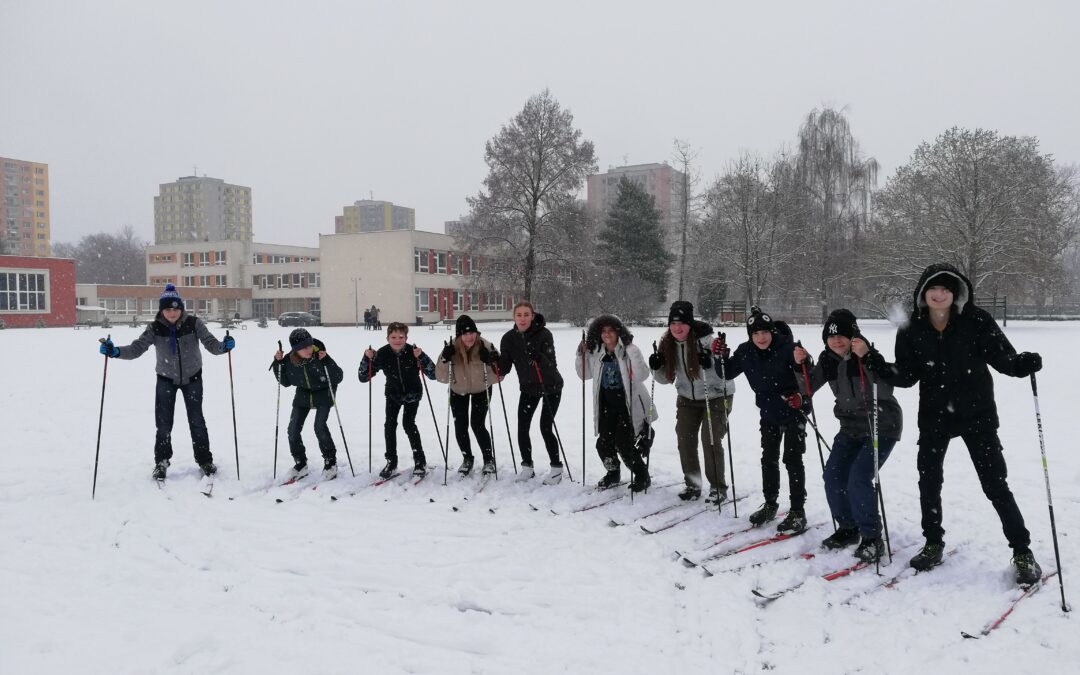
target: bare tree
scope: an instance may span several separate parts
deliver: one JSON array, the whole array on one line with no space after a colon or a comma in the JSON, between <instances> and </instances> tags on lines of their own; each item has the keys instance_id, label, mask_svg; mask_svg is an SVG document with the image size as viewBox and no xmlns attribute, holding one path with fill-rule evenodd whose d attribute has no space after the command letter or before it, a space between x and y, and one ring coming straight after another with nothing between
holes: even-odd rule
<instances>
[{"instance_id":1,"label":"bare tree","mask_svg":"<svg viewBox=\"0 0 1080 675\"><path fill-rule=\"evenodd\" d=\"M878 258L881 274L897 279L913 279L929 263L944 260L956 264L978 289L988 283L996 288L1013 279L1028 285L1034 296L1045 296L1062 278L1061 257L1076 235L1076 189L1072 172L1055 170L1051 156L1040 154L1037 138L1001 136L993 130L953 128L930 143L920 144L909 163L899 169L878 197L883 250Z\"/></svg>"},{"instance_id":2,"label":"bare tree","mask_svg":"<svg viewBox=\"0 0 1080 675\"><path fill-rule=\"evenodd\" d=\"M520 279L526 298L531 298L538 269L551 257L558 257L558 248L564 238L549 232L567 220L559 217L573 210L574 198L588 174L597 171L594 148L573 125L573 117L546 89L527 101L523 109L486 144L484 158L489 170L482 190L474 197L469 198L471 226L458 238L468 251L499 250L502 259L513 268L507 275Z\"/></svg>"},{"instance_id":3,"label":"bare tree","mask_svg":"<svg viewBox=\"0 0 1080 675\"><path fill-rule=\"evenodd\" d=\"M687 142L676 138L674 142L674 161L680 172L679 185L674 186L679 201L678 246L677 299L687 299L696 295L694 285L689 282L695 275L693 265L688 264L688 241L692 233L693 226L697 221L702 201L696 193L700 178L695 169L694 163L699 153Z\"/></svg>"},{"instance_id":4,"label":"bare tree","mask_svg":"<svg viewBox=\"0 0 1080 675\"><path fill-rule=\"evenodd\" d=\"M76 262L76 278L79 283L118 284L142 285L146 283L146 249L147 243L136 236L132 227L128 225L121 228L116 234L100 233L85 236L75 245L59 242L53 245L54 256L73 258Z\"/></svg>"}]
</instances>

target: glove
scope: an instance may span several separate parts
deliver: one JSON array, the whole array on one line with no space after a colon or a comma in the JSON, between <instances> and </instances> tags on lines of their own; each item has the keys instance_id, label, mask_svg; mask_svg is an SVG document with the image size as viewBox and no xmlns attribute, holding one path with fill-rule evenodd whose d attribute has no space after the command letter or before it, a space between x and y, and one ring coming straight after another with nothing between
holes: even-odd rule
<instances>
[{"instance_id":1,"label":"glove","mask_svg":"<svg viewBox=\"0 0 1080 675\"><path fill-rule=\"evenodd\" d=\"M645 459L649 456L655 435L655 433L650 427L646 430L639 434L636 439L636 447L643 459Z\"/></svg>"},{"instance_id":2,"label":"glove","mask_svg":"<svg viewBox=\"0 0 1080 675\"><path fill-rule=\"evenodd\" d=\"M480 347L480 357L483 363L490 366L494 366L498 363L500 356L497 350L493 349L489 350L482 346Z\"/></svg>"},{"instance_id":3,"label":"glove","mask_svg":"<svg viewBox=\"0 0 1080 675\"><path fill-rule=\"evenodd\" d=\"M1042 366L1042 361L1041 357L1038 353L1030 352L1024 352L1017 355L1015 359L1014 371L1017 377L1026 377L1041 370Z\"/></svg>"},{"instance_id":4,"label":"glove","mask_svg":"<svg viewBox=\"0 0 1080 675\"><path fill-rule=\"evenodd\" d=\"M884 374L887 368L886 362L883 356L876 350L872 348L863 359L863 362L867 370L876 374Z\"/></svg>"},{"instance_id":5,"label":"glove","mask_svg":"<svg viewBox=\"0 0 1080 675\"><path fill-rule=\"evenodd\" d=\"M664 363L662 355L658 352L653 352L649 357L648 362L651 370L659 370L663 367Z\"/></svg>"},{"instance_id":6,"label":"glove","mask_svg":"<svg viewBox=\"0 0 1080 675\"><path fill-rule=\"evenodd\" d=\"M235 339L231 336L227 335L223 341L223 350L226 352L231 351L235 346Z\"/></svg>"},{"instance_id":7,"label":"glove","mask_svg":"<svg viewBox=\"0 0 1080 675\"><path fill-rule=\"evenodd\" d=\"M115 358L120 356L120 349L114 345L110 339L101 343L99 347L99 353L108 357Z\"/></svg>"},{"instance_id":8,"label":"glove","mask_svg":"<svg viewBox=\"0 0 1080 675\"><path fill-rule=\"evenodd\" d=\"M793 393L782 395L789 407L795 410L800 410L803 406L803 397L798 393Z\"/></svg>"},{"instance_id":9,"label":"glove","mask_svg":"<svg viewBox=\"0 0 1080 675\"><path fill-rule=\"evenodd\" d=\"M702 368L708 369L712 367L712 357L708 350L702 348L699 352L699 363Z\"/></svg>"},{"instance_id":10,"label":"glove","mask_svg":"<svg viewBox=\"0 0 1080 675\"><path fill-rule=\"evenodd\" d=\"M447 343L442 351L440 355L441 360L448 363L450 362L456 350L455 349L454 345Z\"/></svg>"},{"instance_id":11,"label":"glove","mask_svg":"<svg viewBox=\"0 0 1080 675\"><path fill-rule=\"evenodd\" d=\"M722 333L721 336L714 339L711 346L712 354L726 357L728 354L728 348L726 344L725 337Z\"/></svg>"}]
</instances>

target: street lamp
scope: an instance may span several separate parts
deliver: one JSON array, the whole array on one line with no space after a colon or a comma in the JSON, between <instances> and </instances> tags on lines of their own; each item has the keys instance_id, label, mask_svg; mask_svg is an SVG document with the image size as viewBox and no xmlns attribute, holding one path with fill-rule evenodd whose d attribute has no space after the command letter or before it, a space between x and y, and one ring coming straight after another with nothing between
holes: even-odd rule
<instances>
[{"instance_id":1,"label":"street lamp","mask_svg":"<svg viewBox=\"0 0 1080 675\"><path fill-rule=\"evenodd\" d=\"M355 322L355 326L359 328L359 285L360 277L352 277L354 284L354 300Z\"/></svg>"}]
</instances>

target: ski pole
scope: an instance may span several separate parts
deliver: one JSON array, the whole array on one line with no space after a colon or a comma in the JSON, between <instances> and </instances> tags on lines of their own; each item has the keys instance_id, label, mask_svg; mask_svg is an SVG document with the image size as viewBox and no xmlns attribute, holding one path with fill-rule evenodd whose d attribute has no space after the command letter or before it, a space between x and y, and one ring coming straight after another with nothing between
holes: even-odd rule
<instances>
[{"instance_id":1,"label":"ski pole","mask_svg":"<svg viewBox=\"0 0 1080 675\"><path fill-rule=\"evenodd\" d=\"M501 382L502 379L499 368L498 363L495 363L494 366L497 383L499 389L500 399L504 416L508 437L508 443L510 448L515 476L518 471L517 469L516 458L512 438L510 431L503 390Z\"/></svg>"},{"instance_id":2,"label":"ski pole","mask_svg":"<svg viewBox=\"0 0 1080 675\"><path fill-rule=\"evenodd\" d=\"M654 437L652 427L652 417L655 413L655 375L650 371L651 382L650 385L650 406L646 416L647 417L649 441L650 445L648 454L646 456L645 462L647 471L649 470L651 458L651 444ZM654 355L658 352L655 340L652 344ZM646 494L649 492L646 488Z\"/></svg>"},{"instance_id":3,"label":"ski pole","mask_svg":"<svg viewBox=\"0 0 1080 675\"><path fill-rule=\"evenodd\" d=\"M238 434L237 429L234 384L233 372L231 354L231 350L227 352L228 358L231 402L232 406L232 415L234 431L234 443L237 477L238 481L240 477L239 466L238 443ZM230 337L228 329L226 332L226 338Z\"/></svg>"},{"instance_id":4,"label":"ski pole","mask_svg":"<svg viewBox=\"0 0 1080 675\"><path fill-rule=\"evenodd\" d=\"M555 411L552 409L552 424L553 428L566 470L568 479L573 483L573 479L569 469L569 465L557 426L555 419ZM544 384L542 375L537 361L533 360L533 364L541 387L545 410L548 408L548 396ZM544 413L541 412L541 419Z\"/></svg>"},{"instance_id":5,"label":"ski pole","mask_svg":"<svg viewBox=\"0 0 1080 675\"><path fill-rule=\"evenodd\" d=\"M714 469L714 473L719 481L719 469L717 463L717 454L716 450L711 411L711 403L709 395L709 387L704 369L703 368L701 373L704 386L705 397L706 422L709 432L709 446L712 456ZM718 516L721 516L721 499L717 491L717 504Z\"/></svg>"},{"instance_id":6,"label":"ski pole","mask_svg":"<svg viewBox=\"0 0 1080 675\"><path fill-rule=\"evenodd\" d=\"M627 410L629 417L629 423L633 428L633 391L634 385L633 366L628 353L626 353L624 345L624 356L627 364L629 385L627 399ZM632 467L630 468L631 478L631 486L636 479L636 472ZM630 490L631 505L634 501L634 490ZM582 478L582 485L584 485L584 472ZM583 457L584 455L584 442L583 444ZM584 390L584 378L582 381ZM583 462L583 473L584 471L584 460ZM584 426L584 416L583 418L583 428Z\"/></svg>"},{"instance_id":7,"label":"ski pole","mask_svg":"<svg viewBox=\"0 0 1080 675\"><path fill-rule=\"evenodd\" d=\"M339 428L349 464L352 477L355 477L355 473L343 428L340 416L340 412L336 403L336 398L333 384L326 366L324 363L323 368L328 384L328 389L330 393L333 408L334 408L337 420L339 424Z\"/></svg>"},{"instance_id":8,"label":"ski pole","mask_svg":"<svg viewBox=\"0 0 1080 675\"><path fill-rule=\"evenodd\" d=\"M446 429L447 446L449 445L450 433L450 422L452 403L452 385L454 381L454 373L452 359L448 363L448 389L447 406ZM448 446L444 463L444 485L446 485L448 480ZM444 342L444 347L449 344Z\"/></svg>"},{"instance_id":9,"label":"ski pole","mask_svg":"<svg viewBox=\"0 0 1080 675\"><path fill-rule=\"evenodd\" d=\"M483 369L485 396L486 413L490 430L489 435L489 442L492 461L495 472L495 479L498 480L498 475L496 455L494 446L495 440L493 417L491 409L491 390L488 379L488 374L489 364L483 363Z\"/></svg>"},{"instance_id":10,"label":"ski pole","mask_svg":"<svg viewBox=\"0 0 1080 675\"><path fill-rule=\"evenodd\" d=\"M867 412L872 436L873 459L874 465L874 485L881 516L884 536L889 557L889 563L892 564L891 539L889 533L879 472L880 459L879 454L878 409L878 390L876 380L872 380L872 389L873 393L872 406ZM864 403L866 395L866 379L862 359L858 358L857 362L859 368L860 382L863 393ZM880 574L880 561L878 559L875 571Z\"/></svg>"},{"instance_id":11,"label":"ski pole","mask_svg":"<svg viewBox=\"0 0 1080 675\"><path fill-rule=\"evenodd\" d=\"M280 370L275 368L275 378L278 384L277 391L277 403L275 419L274 459L272 477L276 480L276 472L278 452L280 417L280 397L281 391ZM278 342L279 349L278 351L283 353L283 347L280 339Z\"/></svg>"},{"instance_id":12,"label":"ski pole","mask_svg":"<svg viewBox=\"0 0 1080 675\"><path fill-rule=\"evenodd\" d=\"M812 393L810 380L805 358L801 365L804 381L805 392L808 399L812 399ZM820 433L817 434L819 458L823 474L824 472L825 464L823 456L821 443L822 439ZM816 418L816 412L811 402L810 409L810 419L812 420L815 431L817 431ZM803 348L800 340L795 343L798 347ZM834 522L834 531L835 529L835 520Z\"/></svg>"},{"instance_id":13,"label":"ski pole","mask_svg":"<svg viewBox=\"0 0 1080 675\"><path fill-rule=\"evenodd\" d=\"M723 420L724 427L727 438L729 460L728 466L731 477L732 495L732 504L734 511L734 517L738 518L737 509L737 500L731 437L730 418L728 409L726 368L723 355L719 355L720 357L721 379L724 380L724 404L723 409L724 413ZM720 337L721 341L726 344L726 334L721 332Z\"/></svg>"},{"instance_id":14,"label":"ski pole","mask_svg":"<svg viewBox=\"0 0 1080 675\"><path fill-rule=\"evenodd\" d=\"M373 473L372 458L372 377L373 359L369 359L368 370L369 398L368 413L369 422L368 429L369 466L369 473ZM370 343L368 349L371 350L371 346Z\"/></svg>"},{"instance_id":15,"label":"ski pole","mask_svg":"<svg viewBox=\"0 0 1080 675\"><path fill-rule=\"evenodd\" d=\"M1030 376L1034 402L1042 462L1047 493L1049 512L1055 556L1058 569L1058 577L1061 596L1063 613L1071 610L1066 602L1061 569L1060 553L1050 487L1043 429L1038 398L1036 378L1034 371Z\"/></svg>"},{"instance_id":16,"label":"ski pole","mask_svg":"<svg viewBox=\"0 0 1080 675\"><path fill-rule=\"evenodd\" d=\"M110 355L106 353L103 372L102 390L99 414L99 424L97 436L97 445L95 453L95 459L92 489L92 501L96 495L96 480L98 469L102 425L108 362ZM111 333L104 339L99 339L100 344L108 344L111 340Z\"/></svg>"},{"instance_id":17,"label":"ski pole","mask_svg":"<svg viewBox=\"0 0 1080 675\"><path fill-rule=\"evenodd\" d=\"M585 467L586 457L586 424L585 420L586 410L586 391L584 375L586 366L586 359L585 354L586 348L585 344L586 338L586 331L582 330L581 366L583 375L582 380L582 474L582 485L585 485L585 475L586 471Z\"/></svg>"},{"instance_id":18,"label":"ski pole","mask_svg":"<svg viewBox=\"0 0 1080 675\"><path fill-rule=\"evenodd\" d=\"M445 466L448 462L448 455L446 450L443 445L441 434L434 411L433 404L426 381L424 370L418 361L419 376L423 386L426 397L429 403L429 409L433 419L433 423L437 436L441 453L444 459L444 485L446 485L446 477Z\"/></svg>"}]
</instances>

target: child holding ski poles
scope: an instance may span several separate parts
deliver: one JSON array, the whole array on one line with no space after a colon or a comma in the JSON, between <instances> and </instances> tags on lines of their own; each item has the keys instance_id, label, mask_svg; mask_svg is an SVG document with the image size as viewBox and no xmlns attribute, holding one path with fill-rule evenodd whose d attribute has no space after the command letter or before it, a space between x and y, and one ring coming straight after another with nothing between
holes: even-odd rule
<instances>
[{"instance_id":1,"label":"child holding ski poles","mask_svg":"<svg viewBox=\"0 0 1080 675\"><path fill-rule=\"evenodd\" d=\"M462 314L455 322L455 339L444 348L436 365L437 381L450 384L450 407L454 422L455 436L464 458L458 470L462 476L468 475L475 464L469 437L470 413L471 408L471 428L480 447L483 462L482 475L495 474L492 439L485 426L491 394L491 389L496 380L492 365L497 363L499 355L490 342L482 338L475 322L467 315Z\"/></svg>"},{"instance_id":2,"label":"child holding ski poles","mask_svg":"<svg viewBox=\"0 0 1080 675\"><path fill-rule=\"evenodd\" d=\"M591 322L584 342L579 345L575 368L579 377L593 380L594 432L597 436L596 448L607 472L596 487L602 490L614 487L621 481L620 456L632 473L631 491L638 492L646 490L651 483L648 469L642 457L642 449L648 450L650 424L657 417L644 383L649 375L644 358L632 341L632 335L617 317L603 314ZM584 352L584 373L581 356Z\"/></svg>"},{"instance_id":3,"label":"child holding ski poles","mask_svg":"<svg viewBox=\"0 0 1080 675\"><path fill-rule=\"evenodd\" d=\"M677 394L676 415L676 433L681 465L684 475L685 487L678 497L685 501L700 499L702 484L701 467L698 456L698 439L699 433L704 453L705 475L711 487L706 501L712 503L723 503L728 497L722 441L727 430L727 415L724 408L731 409L735 387L732 379L725 380L712 369L713 360L709 352L713 328L707 323L693 319L693 304L681 300L673 303L669 311L668 328L661 338L658 350L649 356L649 365L655 382L662 384L674 383Z\"/></svg>"},{"instance_id":4,"label":"child holding ski poles","mask_svg":"<svg viewBox=\"0 0 1080 675\"><path fill-rule=\"evenodd\" d=\"M413 476L424 476L427 472L427 465L420 434L415 420L424 391L420 373L432 380L436 378L435 365L420 347L407 344L408 326L399 322L391 322L387 327L387 344L376 351L370 348L366 350L358 370L359 381L363 384L380 372L385 372L386 411L384 428L386 464L379 474L382 479L390 478L396 471L398 465L396 433L399 413L403 408L402 425L411 445L414 461Z\"/></svg>"},{"instance_id":5,"label":"child holding ski poles","mask_svg":"<svg viewBox=\"0 0 1080 675\"><path fill-rule=\"evenodd\" d=\"M315 339L303 328L296 328L289 334L290 353L276 352L272 368L280 384L285 387L296 386L288 430L288 438L294 465L286 475L286 483L293 483L309 474L305 447L301 436L302 428L311 410L315 410L314 428L324 462L322 480L331 480L337 476L336 448L327 421L335 400L334 393L343 379L343 372L326 351L323 343Z\"/></svg>"},{"instance_id":6,"label":"child holding ski poles","mask_svg":"<svg viewBox=\"0 0 1080 675\"><path fill-rule=\"evenodd\" d=\"M917 460L924 546L910 561L911 567L923 572L941 563L944 550L941 495L944 457L951 439L959 436L965 443L985 494L996 510L1013 555L1012 560L1017 584L1024 586L1037 582L1043 573L1030 548L1030 536L1019 508L1007 482L1007 467L997 430L999 423L989 365L1002 374L1014 377L1028 377L1042 368L1041 355L1030 352L1017 353L991 315L974 304L974 289L967 277L947 262L926 267L913 294L914 307L909 322L896 333L895 366L878 373L880 379L902 388L919 384L919 435Z\"/></svg>"},{"instance_id":7,"label":"child holding ski poles","mask_svg":"<svg viewBox=\"0 0 1080 675\"><path fill-rule=\"evenodd\" d=\"M855 557L866 562L877 562L885 552L875 479L873 434L877 433L877 469L885 463L901 435L903 418L901 407L894 397L892 385L878 382L876 395L870 392L875 380L868 365L875 363L878 371L886 366L884 359L860 334L855 315L846 309L838 309L831 312L823 327L822 339L826 346L810 373L809 394L817 391L827 383L835 395L834 413L841 426L833 441L824 473L825 492L837 530L821 542L826 549L839 549L856 544ZM793 360L800 365L808 362L809 355L803 347L796 346ZM876 396L877 410L872 408Z\"/></svg>"},{"instance_id":8,"label":"child holding ski poles","mask_svg":"<svg viewBox=\"0 0 1080 675\"><path fill-rule=\"evenodd\" d=\"M557 368L553 336L546 327L543 315L535 312L534 306L529 301L519 301L513 308L514 327L505 333L501 340L498 364L500 377L505 377L512 365L517 374L520 388L518 411L518 439L522 462L516 481L525 481L534 477L530 428L537 407L544 402L540 418L540 429L550 462L550 472L543 480L544 485L555 485L561 481L564 469L560 456L560 443L554 430L555 418L561 399L563 380Z\"/></svg>"},{"instance_id":9,"label":"child holding ski poles","mask_svg":"<svg viewBox=\"0 0 1080 675\"><path fill-rule=\"evenodd\" d=\"M795 346L786 323L774 320L755 306L747 320L746 328L750 339L730 354L723 334L713 341L712 350L717 357L715 367L718 374L722 367L729 378L744 374L755 393L755 400L760 412L760 425L762 452L762 478L765 503L748 518L752 525L761 525L776 518L780 485L779 463L781 442L784 446L783 461L788 473L790 496L790 511L777 527L778 534L796 534L805 531L807 524L804 508L806 495L803 456L805 452L805 420L801 408L810 403L798 393L802 389L793 369L795 364L793 353Z\"/></svg>"},{"instance_id":10,"label":"child holding ski poles","mask_svg":"<svg viewBox=\"0 0 1080 675\"><path fill-rule=\"evenodd\" d=\"M171 440L177 391L181 392L187 412L195 459L205 476L212 476L217 470L210 450L208 433L202 409L203 396L202 365L199 343L211 354L222 355L234 348L235 340L230 336L219 342L199 318L185 313L184 303L174 285L169 283L159 299L159 311L154 319L131 345L117 348L110 340L103 340L98 350L107 357L131 360L140 357L151 346L155 347L157 380L155 396L156 437L154 448L155 462L152 477L160 482L164 480L173 454Z\"/></svg>"}]
</instances>

